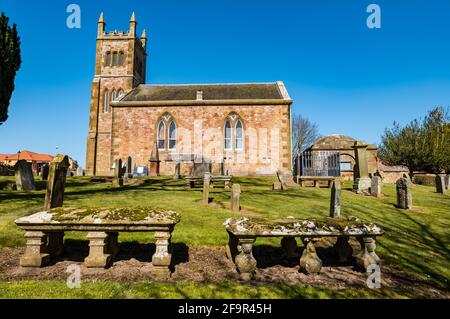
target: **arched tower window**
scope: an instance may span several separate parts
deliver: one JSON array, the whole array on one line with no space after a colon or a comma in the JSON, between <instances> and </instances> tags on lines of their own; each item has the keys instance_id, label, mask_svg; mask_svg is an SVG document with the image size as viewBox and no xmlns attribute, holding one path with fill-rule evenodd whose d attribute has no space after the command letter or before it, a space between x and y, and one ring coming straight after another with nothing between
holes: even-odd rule
<instances>
[{"instance_id":1,"label":"arched tower window","mask_svg":"<svg viewBox=\"0 0 450 319\"><path fill-rule=\"evenodd\" d=\"M176 125L174 121L172 120L169 125L168 132L169 142L168 149L171 150L175 149L176 145Z\"/></svg>"},{"instance_id":2,"label":"arched tower window","mask_svg":"<svg viewBox=\"0 0 450 319\"><path fill-rule=\"evenodd\" d=\"M231 145L232 137L232 128L230 120L226 120L224 128L224 146L225 150L231 150L232 148L232 143Z\"/></svg>"},{"instance_id":3,"label":"arched tower window","mask_svg":"<svg viewBox=\"0 0 450 319\"><path fill-rule=\"evenodd\" d=\"M111 64L111 53L109 50L107 53L106 51L105 66L110 66Z\"/></svg>"},{"instance_id":4,"label":"arched tower window","mask_svg":"<svg viewBox=\"0 0 450 319\"><path fill-rule=\"evenodd\" d=\"M111 101L115 101L117 97L116 95L116 91L114 88L111 94Z\"/></svg>"},{"instance_id":5,"label":"arched tower window","mask_svg":"<svg viewBox=\"0 0 450 319\"><path fill-rule=\"evenodd\" d=\"M121 51L119 53L119 64L120 66L124 65L124 60L125 58L124 53L125 52Z\"/></svg>"},{"instance_id":6,"label":"arched tower window","mask_svg":"<svg viewBox=\"0 0 450 319\"><path fill-rule=\"evenodd\" d=\"M107 113L109 112L109 93L108 89L105 89L104 94L104 112Z\"/></svg>"},{"instance_id":7,"label":"arched tower window","mask_svg":"<svg viewBox=\"0 0 450 319\"><path fill-rule=\"evenodd\" d=\"M163 150L165 149L165 124L163 120L160 120L160 121L157 128L157 135L158 149Z\"/></svg>"},{"instance_id":8,"label":"arched tower window","mask_svg":"<svg viewBox=\"0 0 450 319\"><path fill-rule=\"evenodd\" d=\"M113 66L117 66L118 64L118 55L117 51L114 51L112 55L112 64Z\"/></svg>"},{"instance_id":9,"label":"arched tower window","mask_svg":"<svg viewBox=\"0 0 450 319\"><path fill-rule=\"evenodd\" d=\"M238 119L236 123L235 136L235 149L238 150L243 150L243 127L242 123L240 119Z\"/></svg>"}]
</instances>

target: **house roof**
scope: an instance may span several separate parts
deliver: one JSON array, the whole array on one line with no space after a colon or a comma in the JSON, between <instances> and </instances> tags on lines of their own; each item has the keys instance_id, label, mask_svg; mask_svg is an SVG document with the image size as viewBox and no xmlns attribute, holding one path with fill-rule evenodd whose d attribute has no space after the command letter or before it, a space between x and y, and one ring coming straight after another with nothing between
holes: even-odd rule
<instances>
[{"instance_id":1,"label":"house roof","mask_svg":"<svg viewBox=\"0 0 450 319\"><path fill-rule=\"evenodd\" d=\"M313 150L352 150L354 145L356 141L355 139L349 136L338 134L331 134L333 135L323 136L318 139L311 145L310 149ZM368 149L372 150L378 148L372 144L368 144Z\"/></svg>"},{"instance_id":2,"label":"house roof","mask_svg":"<svg viewBox=\"0 0 450 319\"><path fill-rule=\"evenodd\" d=\"M171 85L151 85L141 84L131 91L120 100L120 102L153 101L198 101L197 96L198 91L202 91L202 100L265 100L291 100L285 88L283 83L279 81L271 83L252 83L230 84L193 84Z\"/></svg>"},{"instance_id":3,"label":"house roof","mask_svg":"<svg viewBox=\"0 0 450 319\"><path fill-rule=\"evenodd\" d=\"M20 151L20 154L16 153L12 154L0 154L0 161L12 160L16 160L21 159L19 160L35 161L50 162L53 158L53 156L46 154L40 154L33 152L25 150L24 151Z\"/></svg>"}]
</instances>

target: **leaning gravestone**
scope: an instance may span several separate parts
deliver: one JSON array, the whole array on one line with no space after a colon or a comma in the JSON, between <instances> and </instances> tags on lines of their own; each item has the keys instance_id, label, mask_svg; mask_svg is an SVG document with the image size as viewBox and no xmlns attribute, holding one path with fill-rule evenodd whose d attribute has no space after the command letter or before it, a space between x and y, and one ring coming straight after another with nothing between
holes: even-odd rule
<instances>
[{"instance_id":1,"label":"leaning gravestone","mask_svg":"<svg viewBox=\"0 0 450 319\"><path fill-rule=\"evenodd\" d=\"M371 179L371 185L370 192L371 196L378 197L382 196L381 195L381 193L382 181L380 176L374 175Z\"/></svg>"},{"instance_id":2,"label":"leaning gravestone","mask_svg":"<svg viewBox=\"0 0 450 319\"><path fill-rule=\"evenodd\" d=\"M33 172L32 171L31 164L24 160L19 160L15 165L14 167L15 171L15 177L17 190L22 191L30 191L35 190L34 179Z\"/></svg>"},{"instance_id":3,"label":"leaning gravestone","mask_svg":"<svg viewBox=\"0 0 450 319\"><path fill-rule=\"evenodd\" d=\"M335 218L340 216L340 206L341 188L341 184L340 180L337 179L333 181L331 190L330 211L330 217Z\"/></svg>"},{"instance_id":4,"label":"leaning gravestone","mask_svg":"<svg viewBox=\"0 0 450 319\"><path fill-rule=\"evenodd\" d=\"M407 178L403 177L396 181L397 201L397 207L403 209L411 209L412 207L412 185L411 181Z\"/></svg>"},{"instance_id":5,"label":"leaning gravestone","mask_svg":"<svg viewBox=\"0 0 450 319\"><path fill-rule=\"evenodd\" d=\"M179 180L181 177L181 163L179 162L178 161L175 165L175 169L173 179L175 180Z\"/></svg>"},{"instance_id":6,"label":"leaning gravestone","mask_svg":"<svg viewBox=\"0 0 450 319\"><path fill-rule=\"evenodd\" d=\"M204 174L203 187L203 202L204 204L208 204L209 202L209 191L211 178L211 174L207 172L207 173Z\"/></svg>"},{"instance_id":7,"label":"leaning gravestone","mask_svg":"<svg viewBox=\"0 0 450 319\"><path fill-rule=\"evenodd\" d=\"M113 185L115 186L122 187L123 185L123 178L122 160L120 159L116 159L114 163L114 172Z\"/></svg>"},{"instance_id":8,"label":"leaning gravestone","mask_svg":"<svg viewBox=\"0 0 450 319\"><path fill-rule=\"evenodd\" d=\"M437 174L435 178L435 180L436 192L442 194L446 193L445 176Z\"/></svg>"},{"instance_id":9,"label":"leaning gravestone","mask_svg":"<svg viewBox=\"0 0 450 319\"><path fill-rule=\"evenodd\" d=\"M48 180L49 170L49 166L48 164L44 164L41 168L41 176L42 180Z\"/></svg>"},{"instance_id":10,"label":"leaning gravestone","mask_svg":"<svg viewBox=\"0 0 450 319\"><path fill-rule=\"evenodd\" d=\"M50 163L49 173L44 208L46 210L57 207L61 207L63 204L65 183L67 174L67 171L69 167L69 161L67 155L57 154Z\"/></svg>"},{"instance_id":11,"label":"leaning gravestone","mask_svg":"<svg viewBox=\"0 0 450 319\"><path fill-rule=\"evenodd\" d=\"M230 209L233 211L239 212L240 210L240 197L241 189L239 184L234 184L232 185L231 194L231 198Z\"/></svg>"}]
</instances>

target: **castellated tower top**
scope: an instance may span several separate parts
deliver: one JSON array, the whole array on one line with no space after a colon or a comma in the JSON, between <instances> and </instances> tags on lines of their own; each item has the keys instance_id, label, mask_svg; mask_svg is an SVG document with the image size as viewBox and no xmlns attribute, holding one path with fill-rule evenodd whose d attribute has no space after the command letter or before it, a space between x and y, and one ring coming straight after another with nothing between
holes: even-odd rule
<instances>
[{"instance_id":1,"label":"castellated tower top","mask_svg":"<svg viewBox=\"0 0 450 319\"><path fill-rule=\"evenodd\" d=\"M129 31L122 31L112 30L108 32L106 30L106 24L103 11L101 13L98 22L98 30L97 39L121 39L134 38L138 38L136 32L137 24L135 13L133 12L130 18L129 23ZM147 38L146 34L144 30L140 39L139 39L143 47L145 48Z\"/></svg>"}]
</instances>

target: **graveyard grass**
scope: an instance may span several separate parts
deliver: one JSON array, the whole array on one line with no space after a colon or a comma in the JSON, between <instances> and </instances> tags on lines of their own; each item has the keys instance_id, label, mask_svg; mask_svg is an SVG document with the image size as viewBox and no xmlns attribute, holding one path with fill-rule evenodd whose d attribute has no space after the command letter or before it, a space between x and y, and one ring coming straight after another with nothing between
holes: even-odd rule
<instances>
[{"instance_id":1,"label":"graveyard grass","mask_svg":"<svg viewBox=\"0 0 450 319\"><path fill-rule=\"evenodd\" d=\"M413 207L412 212L395 208L395 185L384 185L381 199L354 194L350 191L351 183L344 183L341 202L341 215L351 215L381 225L387 233L377 241L377 254L382 256L384 264L409 273L419 282L423 282L440 290L448 291L450 274L450 240L448 234L450 227L450 196L436 194L434 187L413 185ZM229 281L202 284L186 282L167 283L163 282L107 282L100 279L96 282L83 282L81 289L68 289L64 281L26 281L0 282L0 298L186 298L369 298L416 297L412 290L400 287L393 289L346 288L336 289L298 284L248 284L237 281ZM64 206L109 206L126 207L149 206L176 210L182 214L182 220L173 232L172 243L184 243L187 247L202 246L224 246L228 239L223 223L226 218L241 215L227 209L230 193L222 188L213 188L210 194L216 205L208 206L200 204L202 197L201 188L187 189L182 180L176 182L169 177L147 178L140 184L127 185L120 189L111 187L111 182L92 184L87 177L67 178ZM270 219L292 216L300 218L328 216L330 189L322 189L291 187L285 191L270 191L274 178L267 177L245 177L232 179L242 185L241 205L244 210L253 212ZM24 246L23 232L15 226L14 219L39 211L44 205L45 183L37 179L37 191L29 192L0 191L0 247L15 247ZM119 236L121 241L138 241L142 243L152 243L151 235L142 233L124 233ZM258 239L255 245L264 244L279 246L279 239ZM84 239L84 233L68 233L65 238L74 239ZM13 182L13 177L0 177L0 190L9 179Z\"/></svg>"}]
</instances>

